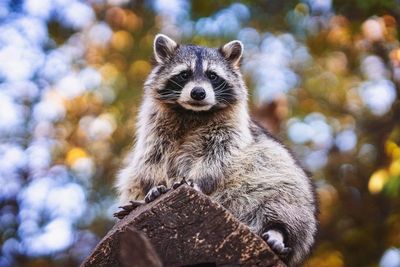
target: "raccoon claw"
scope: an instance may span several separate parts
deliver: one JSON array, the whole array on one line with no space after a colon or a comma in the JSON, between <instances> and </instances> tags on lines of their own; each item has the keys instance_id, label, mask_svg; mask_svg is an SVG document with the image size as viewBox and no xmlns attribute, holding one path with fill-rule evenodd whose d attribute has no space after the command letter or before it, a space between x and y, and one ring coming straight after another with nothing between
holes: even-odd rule
<instances>
[{"instance_id":1,"label":"raccoon claw","mask_svg":"<svg viewBox=\"0 0 400 267\"><path fill-rule=\"evenodd\" d=\"M283 237L281 233L277 231L273 230L269 230L261 235L261 236L275 253L281 257L287 257L288 255L292 250L290 247L285 247L285 245L283 241Z\"/></svg>"},{"instance_id":2,"label":"raccoon claw","mask_svg":"<svg viewBox=\"0 0 400 267\"><path fill-rule=\"evenodd\" d=\"M201 192L201 190L199 186L191 179L186 180L184 177L180 182L176 182L172 185L172 189L175 189L179 187L184 184L187 184L188 185L197 191Z\"/></svg>"},{"instance_id":3,"label":"raccoon claw","mask_svg":"<svg viewBox=\"0 0 400 267\"><path fill-rule=\"evenodd\" d=\"M164 185L160 185L154 187L149 190L145 197L144 201L130 201L130 204L118 207L121 209L120 211L113 214L113 216L119 218L117 219L122 219L126 216L133 210L140 206L153 201L162 194L163 194L169 191Z\"/></svg>"},{"instance_id":4,"label":"raccoon claw","mask_svg":"<svg viewBox=\"0 0 400 267\"><path fill-rule=\"evenodd\" d=\"M199 192L203 192L202 191L197 183L196 183L191 179L190 178L187 182L188 185L194 189Z\"/></svg>"},{"instance_id":5,"label":"raccoon claw","mask_svg":"<svg viewBox=\"0 0 400 267\"><path fill-rule=\"evenodd\" d=\"M137 208L137 207L142 205L146 203L142 201L130 201L130 204L118 207L122 210L113 214L113 216L119 218L117 219L122 219L126 216L133 210Z\"/></svg>"},{"instance_id":6,"label":"raccoon claw","mask_svg":"<svg viewBox=\"0 0 400 267\"><path fill-rule=\"evenodd\" d=\"M192 179L188 179L186 182L190 187L194 187L196 185Z\"/></svg>"},{"instance_id":7,"label":"raccoon claw","mask_svg":"<svg viewBox=\"0 0 400 267\"><path fill-rule=\"evenodd\" d=\"M184 177L180 182L174 182L172 186L172 189L176 189L182 185L185 184L187 184L187 182Z\"/></svg>"},{"instance_id":8,"label":"raccoon claw","mask_svg":"<svg viewBox=\"0 0 400 267\"><path fill-rule=\"evenodd\" d=\"M169 191L171 189L167 189L166 186L162 185L161 185L153 187L149 190L144 199L145 203L149 203L153 201L160 196L160 195L165 193Z\"/></svg>"}]
</instances>

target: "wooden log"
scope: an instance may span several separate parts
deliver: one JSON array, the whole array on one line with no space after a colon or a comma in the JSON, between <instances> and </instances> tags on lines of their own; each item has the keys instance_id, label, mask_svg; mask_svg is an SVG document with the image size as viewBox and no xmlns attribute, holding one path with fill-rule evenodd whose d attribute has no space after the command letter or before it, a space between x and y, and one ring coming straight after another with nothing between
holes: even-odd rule
<instances>
[{"instance_id":1,"label":"wooden log","mask_svg":"<svg viewBox=\"0 0 400 267\"><path fill-rule=\"evenodd\" d=\"M163 195L153 202L138 208L116 224L102 240L87 259L82 263L81 267L100 266L108 267L115 266L161 266L161 261L163 266L285 266L260 237L252 233L247 226L241 223L230 213L220 205L214 202L210 198L186 185L182 186Z\"/></svg>"}]
</instances>

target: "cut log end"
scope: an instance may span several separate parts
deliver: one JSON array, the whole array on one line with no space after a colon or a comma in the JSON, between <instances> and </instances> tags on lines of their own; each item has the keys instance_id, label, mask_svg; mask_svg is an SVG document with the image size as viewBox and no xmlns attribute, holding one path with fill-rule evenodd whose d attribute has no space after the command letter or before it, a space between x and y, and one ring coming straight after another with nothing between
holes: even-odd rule
<instances>
[{"instance_id":1,"label":"cut log end","mask_svg":"<svg viewBox=\"0 0 400 267\"><path fill-rule=\"evenodd\" d=\"M137 267L148 266L286 266L283 262L278 258L261 238L251 232L247 226L241 223L228 211L205 195L198 192L188 186L182 186L165 194L153 202L138 208L116 224L100 242L89 257L82 263L82 267L97 266L133 266Z\"/></svg>"}]
</instances>

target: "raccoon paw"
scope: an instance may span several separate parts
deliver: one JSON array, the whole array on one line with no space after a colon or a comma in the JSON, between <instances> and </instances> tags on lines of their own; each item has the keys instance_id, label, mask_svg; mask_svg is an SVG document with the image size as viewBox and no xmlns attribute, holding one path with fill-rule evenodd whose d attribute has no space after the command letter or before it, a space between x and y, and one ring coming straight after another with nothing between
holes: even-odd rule
<instances>
[{"instance_id":1,"label":"raccoon paw","mask_svg":"<svg viewBox=\"0 0 400 267\"><path fill-rule=\"evenodd\" d=\"M123 219L126 216L133 210L137 208L137 207L142 205L146 203L143 201L130 201L130 204L129 204L122 206L118 207L122 210L113 214L113 216L119 219Z\"/></svg>"},{"instance_id":2,"label":"raccoon paw","mask_svg":"<svg viewBox=\"0 0 400 267\"><path fill-rule=\"evenodd\" d=\"M284 240L283 236L281 232L277 230L268 230L268 231L262 234L261 236L275 253L279 256L284 258L288 256L288 254L293 250L289 247L285 247Z\"/></svg>"},{"instance_id":3,"label":"raccoon paw","mask_svg":"<svg viewBox=\"0 0 400 267\"><path fill-rule=\"evenodd\" d=\"M146 195L144 199L145 203L148 203L153 201L157 198L162 194L163 194L169 191L170 189L163 185L159 185L150 189Z\"/></svg>"}]
</instances>

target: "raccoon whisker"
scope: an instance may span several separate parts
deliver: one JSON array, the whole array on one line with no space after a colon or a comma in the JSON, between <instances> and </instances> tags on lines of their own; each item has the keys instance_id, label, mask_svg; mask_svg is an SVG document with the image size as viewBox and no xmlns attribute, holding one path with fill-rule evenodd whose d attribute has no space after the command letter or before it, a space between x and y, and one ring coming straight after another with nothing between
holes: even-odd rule
<instances>
[{"instance_id":1,"label":"raccoon whisker","mask_svg":"<svg viewBox=\"0 0 400 267\"><path fill-rule=\"evenodd\" d=\"M172 88L164 88L166 89L162 91L167 92L180 92L180 90L176 90Z\"/></svg>"},{"instance_id":2,"label":"raccoon whisker","mask_svg":"<svg viewBox=\"0 0 400 267\"><path fill-rule=\"evenodd\" d=\"M166 97L161 96L163 97L158 97L159 100L176 100L179 98L177 97L166 96Z\"/></svg>"},{"instance_id":3,"label":"raccoon whisker","mask_svg":"<svg viewBox=\"0 0 400 267\"><path fill-rule=\"evenodd\" d=\"M229 99L237 97L234 95L216 95L216 98L222 99L229 98Z\"/></svg>"},{"instance_id":4,"label":"raccoon whisker","mask_svg":"<svg viewBox=\"0 0 400 267\"><path fill-rule=\"evenodd\" d=\"M169 93L159 93L159 95L164 96L179 96L179 93L177 93L171 92L173 93L167 92Z\"/></svg>"},{"instance_id":5,"label":"raccoon whisker","mask_svg":"<svg viewBox=\"0 0 400 267\"><path fill-rule=\"evenodd\" d=\"M234 95L232 92L225 90L226 91L222 90L218 90L214 92L216 93L214 94L225 95Z\"/></svg>"},{"instance_id":6,"label":"raccoon whisker","mask_svg":"<svg viewBox=\"0 0 400 267\"><path fill-rule=\"evenodd\" d=\"M175 95L179 96L180 92L178 91L172 90L168 90L170 91L166 91L162 92L164 91L159 92L159 95Z\"/></svg>"},{"instance_id":7,"label":"raccoon whisker","mask_svg":"<svg viewBox=\"0 0 400 267\"><path fill-rule=\"evenodd\" d=\"M220 99L220 101L219 102L228 106L229 106L230 103L226 100L224 99Z\"/></svg>"},{"instance_id":8,"label":"raccoon whisker","mask_svg":"<svg viewBox=\"0 0 400 267\"><path fill-rule=\"evenodd\" d=\"M175 101L176 97L167 97L159 96L161 97L156 97L156 99L163 101L173 101L171 102Z\"/></svg>"},{"instance_id":9,"label":"raccoon whisker","mask_svg":"<svg viewBox=\"0 0 400 267\"><path fill-rule=\"evenodd\" d=\"M218 98L217 102L218 100L218 102L222 102L226 104L230 104L230 102L226 99L222 98Z\"/></svg>"},{"instance_id":10,"label":"raccoon whisker","mask_svg":"<svg viewBox=\"0 0 400 267\"><path fill-rule=\"evenodd\" d=\"M165 99L163 100L172 99L178 99L179 97L179 95L160 95L159 94L158 99Z\"/></svg>"},{"instance_id":11,"label":"raccoon whisker","mask_svg":"<svg viewBox=\"0 0 400 267\"><path fill-rule=\"evenodd\" d=\"M172 99L178 99L178 97L174 96L160 96L159 99L165 99L163 100Z\"/></svg>"},{"instance_id":12,"label":"raccoon whisker","mask_svg":"<svg viewBox=\"0 0 400 267\"><path fill-rule=\"evenodd\" d=\"M225 80L224 82L223 82L214 89L216 91L224 87L227 83Z\"/></svg>"},{"instance_id":13,"label":"raccoon whisker","mask_svg":"<svg viewBox=\"0 0 400 267\"><path fill-rule=\"evenodd\" d=\"M183 89L183 87L172 79L169 79L169 81L170 81L176 85L180 88Z\"/></svg>"},{"instance_id":14,"label":"raccoon whisker","mask_svg":"<svg viewBox=\"0 0 400 267\"><path fill-rule=\"evenodd\" d=\"M171 104L175 103L175 100L167 99L169 98L164 99L164 98L157 97L154 99L160 100L158 101L163 101L165 103L173 103Z\"/></svg>"},{"instance_id":15,"label":"raccoon whisker","mask_svg":"<svg viewBox=\"0 0 400 267\"><path fill-rule=\"evenodd\" d=\"M224 92L228 86L228 84L226 83L224 84L223 84L216 88L215 91L220 92Z\"/></svg>"},{"instance_id":16,"label":"raccoon whisker","mask_svg":"<svg viewBox=\"0 0 400 267\"><path fill-rule=\"evenodd\" d=\"M222 96L235 96L235 94L230 92L224 91L217 91L216 90L215 95Z\"/></svg>"}]
</instances>

